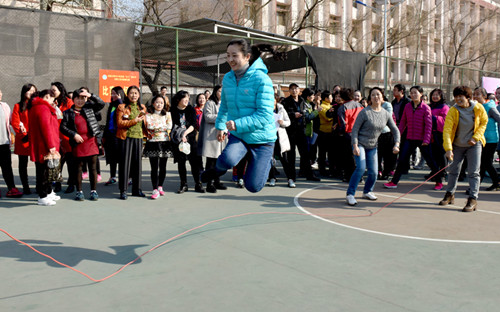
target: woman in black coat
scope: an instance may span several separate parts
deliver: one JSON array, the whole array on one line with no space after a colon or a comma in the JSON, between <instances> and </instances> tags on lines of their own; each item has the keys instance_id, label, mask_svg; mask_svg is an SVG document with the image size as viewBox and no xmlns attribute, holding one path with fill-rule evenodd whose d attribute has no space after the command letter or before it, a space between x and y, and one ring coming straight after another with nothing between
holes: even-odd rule
<instances>
[{"instance_id":1,"label":"woman in black coat","mask_svg":"<svg viewBox=\"0 0 500 312\"><path fill-rule=\"evenodd\" d=\"M188 190L187 177L186 162L188 159L191 166L191 170L195 183L195 192L204 193L205 191L200 181L200 170L199 165L201 162L201 157L197 154L196 129L196 113L194 108L189 103L189 92L181 90L175 94L172 100L171 115L173 124L172 137L174 156L174 162L177 162L180 181L180 187L177 193L181 194ZM190 146L190 153L186 154L178 149L181 142L187 142Z\"/></svg>"}]
</instances>

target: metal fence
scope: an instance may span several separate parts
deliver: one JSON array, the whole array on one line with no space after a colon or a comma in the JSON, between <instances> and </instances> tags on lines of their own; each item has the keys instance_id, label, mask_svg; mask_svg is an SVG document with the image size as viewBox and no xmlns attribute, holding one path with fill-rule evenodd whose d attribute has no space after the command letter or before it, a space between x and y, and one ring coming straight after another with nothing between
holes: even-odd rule
<instances>
[{"instance_id":1,"label":"metal fence","mask_svg":"<svg viewBox=\"0 0 500 312\"><path fill-rule=\"evenodd\" d=\"M277 47L280 51L288 51L300 46L295 43L273 38L243 36L241 32L227 31L215 33L204 30L142 24L136 23L136 68L141 72L144 100L159 91L162 86L166 86L170 97L179 90L186 90L193 96L206 90L212 90L214 86L221 84L224 74L229 72L230 68L226 61L226 53L227 43L233 38L245 38L250 44L267 43ZM278 90L285 84L287 88L289 83L295 82L302 86L314 83L314 75L311 75L310 67L277 73L269 73Z\"/></svg>"},{"instance_id":2,"label":"metal fence","mask_svg":"<svg viewBox=\"0 0 500 312\"><path fill-rule=\"evenodd\" d=\"M13 106L20 98L21 86L29 82L35 84L39 90L49 88L51 82L58 81L62 82L69 91L73 90L82 86L87 86L95 93L98 89L99 76L98 72L100 68L131 70L134 65L133 24L119 21L25 9L0 6L0 88L3 93L3 100Z\"/></svg>"},{"instance_id":3,"label":"metal fence","mask_svg":"<svg viewBox=\"0 0 500 312\"><path fill-rule=\"evenodd\" d=\"M453 88L460 85L466 85L472 88L482 86L482 77L489 77L500 78L500 72L487 71L469 67L460 67L437 63L416 60L391 57L387 57L387 81L388 83L386 93L389 97L392 97L392 88L397 84L403 84L409 88L409 86L417 85L421 85L427 95L434 89L439 88L443 90L448 102L451 102ZM376 86L384 87L384 56L372 55L373 58L367 67L367 72L365 78L365 91L371 87Z\"/></svg>"}]
</instances>

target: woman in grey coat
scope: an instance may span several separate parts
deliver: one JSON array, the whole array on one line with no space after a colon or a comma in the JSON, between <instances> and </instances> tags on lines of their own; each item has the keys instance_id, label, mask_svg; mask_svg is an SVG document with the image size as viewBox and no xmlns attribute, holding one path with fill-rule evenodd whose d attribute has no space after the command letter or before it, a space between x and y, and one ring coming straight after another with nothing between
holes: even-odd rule
<instances>
[{"instance_id":1,"label":"woman in grey coat","mask_svg":"<svg viewBox=\"0 0 500 312\"><path fill-rule=\"evenodd\" d=\"M205 170L215 168L217 159L227 144L227 138L222 142L217 141L217 130L215 127L215 123L219 110L221 91L221 85L215 86L212 94L204 106L202 118L200 125L200 130L198 140L198 152L200 156L206 157L206 163ZM215 193L217 189L222 190L228 189L220 181L218 177L212 181L208 181L207 183L206 192Z\"/></svg>"}]
</instances>

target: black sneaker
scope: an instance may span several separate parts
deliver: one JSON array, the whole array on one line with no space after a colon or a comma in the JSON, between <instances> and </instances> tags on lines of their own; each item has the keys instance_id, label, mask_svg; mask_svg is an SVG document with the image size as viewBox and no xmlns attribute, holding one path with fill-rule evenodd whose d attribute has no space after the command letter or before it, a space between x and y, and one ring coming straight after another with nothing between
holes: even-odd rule
<instances>
[{"instance_id":1,"label":"black sneaker","mask_svg":"<svg viewBox=\"0 0 500 312\"><path fill-rule=\"evenodd\" d=\"M217 188L212 184L208 184L210 185L207 185L206 190L206 192L211 193L215 193L217 192Z\"/></svg>"},{"instance_id":2,"label":"black sneaker","mask_svg":"<svg viewBox=\"0 0 500 312\"><path fill-rule=\"evenodd\" d=\"M195 186L195 191L199 193L205 193L205 189L203 187L201 183L197 183Z\"/></svg>"}]
</instances>

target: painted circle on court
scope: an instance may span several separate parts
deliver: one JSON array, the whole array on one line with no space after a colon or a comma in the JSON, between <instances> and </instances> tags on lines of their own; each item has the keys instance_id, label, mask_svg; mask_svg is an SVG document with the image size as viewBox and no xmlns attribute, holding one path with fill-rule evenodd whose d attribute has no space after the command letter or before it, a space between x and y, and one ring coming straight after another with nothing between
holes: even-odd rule
<instances>
[{"instance_id":1,"label":"painted circle on court","mask_svg":"<svg viewBox=\"0 0 500 312\"><path fill-rule=\"evenodd\" d=\"M298 208L314 217L327 222L348 228L376 234L402 238L421 240L446 242L484 244L500 244L500 206L497 201L500 194L491 193L487 194L481 193L478 202L478 210L470 213L460 212L468 199L463 191L457 190L454 205L442 206L436 204L444 197L444 191L434 191L431 184L426 184L414 192L399 199L398 197L412 190L417 185L409 182L400 182L397 189L384 189L381 183L377 184L374 191L379 200L373 201L362 199L362 185L356 194L357 206L348 206L345 199L346 193L345 185L324 185L302 191L295 197L294 202ZM383 206L396 199L396 201L384 208Z\"/></svg>"}]
</instances>

